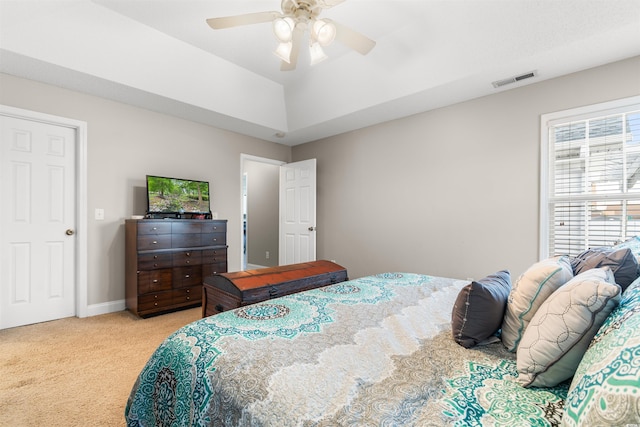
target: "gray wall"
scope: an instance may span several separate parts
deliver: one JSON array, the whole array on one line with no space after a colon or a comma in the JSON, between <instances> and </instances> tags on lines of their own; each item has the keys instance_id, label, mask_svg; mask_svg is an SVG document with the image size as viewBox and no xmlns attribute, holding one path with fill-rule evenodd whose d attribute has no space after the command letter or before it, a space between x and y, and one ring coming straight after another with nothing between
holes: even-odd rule
<instances>
[{"instance_id":1,"label":"gray wall","mask_svg":"<svg viewBox=\"0 0 640 427\"><path fill-rule=\"evenodd\" d=\"M516 277L538 258L540 141L540 118L542 114L640 94L640 56L631 59L481 98L425 113L294 147L292 151L293 161L318 158L318 258L333 259L347 268L351 278L386 271L416 272L458 278L479 278L501 269L508 269Z\"/></svg>"},{"instance_id":2,"label":"gray wall","mask_svg":"<svg viewBox=\"0 0 640 427\"><path fill-rule=\"evenodd\" d=\"M262 266L278 266L279 226L279 166L272 164L253 161L245 161L245 171L247 175L247 186L248 193L247 207L248 219L247 236L248 242L247 263ZM269 258L265 258L268 250Z\"/></svg>"},{"instance_id":3,"label":"gray wall","mask_svg":"<svg viewBox=\"0 0 640 427\"><path fill-rule=\"evenodd\" d=\"M538 218L540 114L566 109L640 94L640 57L551 80L318 141L290 148L123 104L7 75L0 74L0 104L86 121L88 125L88 296L90 306L124 299L124 219L144 208L144 178L147 173L210 180L213 196L212 209L229 221L229 270L240 269L241 207L240 153L285 161L318 158L318 259L333 259L347 267L351 278L384 271L407 271L462 278L479 277L506 267L516 276L538 258ZM93 217L94 208L105 208L105 221L96 221Z\"/></svg>"},{"instance_id":4,"label":"gray wall","mask_svg":"<svg viewBox=\"0 0 640 427\"><path fill-rule=\"evenodd\" d=\"M144 189L146 173L210 181L212 196L212 210L218 212L219 218L228 220L229 270L240 270L241 208L241 182L240 159L242 153L285 161L290 161L290 147L268 142L100 98L3 74L0 74L0 103L19 108L85 121L88 129L88 305L124 300L124 219L134 214L142 214L146 205ZM95 208L104 208L105 221L96 221L93 216Z\"/></svg>"}]
</instances>

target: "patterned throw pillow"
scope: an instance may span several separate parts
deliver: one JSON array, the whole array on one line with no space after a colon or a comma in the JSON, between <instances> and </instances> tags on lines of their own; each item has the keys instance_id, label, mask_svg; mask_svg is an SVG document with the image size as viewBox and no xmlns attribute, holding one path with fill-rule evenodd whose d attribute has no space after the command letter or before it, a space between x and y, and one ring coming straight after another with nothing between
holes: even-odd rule
<instances>
[{"instance_id":1,"label":"patterned throw pillow","mask_svg":"<svg viewBox=\"0 0 640 427\"><path fill-rule=\"evenodd\" d=\"M547 259L532 265L518 279L511 290L508 300L504 319L502 325L501 339L506 348L511 352L515 352L527 326L542 303L557 289L574 277L569 257L564 256Z\"/></svg>"},{"instance_id":2,"label":"patterned throw pillow","mask_svg":"<svg viewBox=\"0 0 640 427\"><path fill-rule=\"evenodd\" d=\"M609 425L614 426L636 425L640 423L640 278L625 290L619 306L606 320L594 338L577 369L569 390L564 409L562 424L566 426Z\"/></svg>"},{"instance_id":3,"label":"patterned throw pillow","mask_svg":"<svg viewBox=\"0 0 640 427\"><path fill-rule=\"evenodd\" d=\"M619 303L621 296L621 287L617 285L610 269L606 267L592 269L578 275L554 292L540 307L529 324L517 349L517 357L518 381L524 386L551 387L573 376L589 344L606 318Z\"/></svg>"}]
</instances>

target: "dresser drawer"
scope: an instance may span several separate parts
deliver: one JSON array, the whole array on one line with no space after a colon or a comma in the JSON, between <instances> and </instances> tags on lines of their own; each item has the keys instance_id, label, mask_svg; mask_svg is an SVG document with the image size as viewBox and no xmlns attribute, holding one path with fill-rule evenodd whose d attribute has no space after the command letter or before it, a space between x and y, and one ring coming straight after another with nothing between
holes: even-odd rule
<instances>
[{"instance_id":1,"label":"dresser drawer","mask_svg":"<svg viewBox=\"0 0 640 427\"><path fill-rule=\"evenodd\" d=\"M145 294L151 292L155 292L163 290L170 290L172 287L172 269L168 268L168 269L141 271L138 274L138 294Z\"/></svg>"},{"instance_id":2,"label":"dresser drawer","mask_svg":"<svg viewBox=\"0 0 640 427\"><path fill-rule=\"evenodd\" d=\"M173 266L176 267L195 265L200 265L202 262L202 251L198 250L186 250L182 251L173 253Z\"/></svg>"},{"instance_id":3,"label":"dresser drawer","mask_svg":"<svg viewBox=\"0 0 640 427\"><path fill-rule=\"evenodd\" d=\"M202 241L201 234L174 234L172 238L172 248L185 248L197 246L202 246Z\"/></svg>"},{"instance_id":4,"label":"dresser drawer","mask_svg":"<svg viewBox=\"0 0 640 427\"><path fill-rule=\"evenodd\" d=\"M224 261L227 261L227 248L222 248L220 249L207 249L202 251L203 255L202 256L202 264L216 263Z\"/></svg>"},{"instance_id":5,"label":"dresser drawer","mask_svg":"<svg viewBox=\"0 0 640 427\"><path fill-rule=\"evenodd\" d=\"M142 251L146 250L167 249L171 248L171 243L172 239L170 234L163 234L161 235L139 235L137 239L138 250Z\"/></svg>"},{"instance_id":6,"label":"dresser drawer","mask_svg":"<svg viewBox=\"0 0 640 427\"><path fill-rule=\"evenodd\" d=\"M181 222L173 222L171 230L173 234L198 234L202 232L202 223L196 222Z\"/></svg>"},{"instance_id":7,"label":"dresser drawer","mask_svg":"<svg viewBox=\"0 0 640 427\"><path fill-rule=\"evenodd\" d=\"M228 271L227 260L219 262L208 264L202 264L202 276L205 277L210 276L215 274L224 273Z\"/></svg>"},{"instance_id":8,"label":"dresser drawer","mask_svg":"<svg viewBox=\"0 0 640 427\"><path fill-rule=\"evenodd\" d=\"M200 303L202 300L202 286L200 285L198 286L193 286L173 291L173 304L196 303Z\"/></svg>"},{"instance_id":9,"label":"dresser drawer","mask_svg":"<svg viewBox=\"0 0 640 427\"><path fill-rule=\"evenodd\" d=\"M149 222L145 221L140 221L137 227L137 231L138 235L157 234L171 234L171 223L166 222L152 221Z\"/></svg>"},{"instance_id":10,"label":"dresser drawer","mask_svg":"<svg viewBox=\"0 0 640 427\"><path fill-rule=\"evenodd\" d=\"M138 257L138 270L147 270L165 268L171 268L173 264L172 263L172 257L170 253L152 253L148 254L140 254Z\"/></svg>"},{"instance_id":11,"label":"dresser drawer","mask_svg":"<svg viewBox=\"0 0 640 427\"><path fill-rule=\"evenodd\" d=\"M222 233L226 234L226 221L214 221L210 222L207 222L207 223L203 225L202 233L208 234L209 233Z\"/></svg>"},{"instance_id":12,"label":"dresser drawer","mask_svg":"<svg viewBox=\"0 0 640 427\"><path fill-rule=\"evenodd\" d=\"M173 291L167 291L163 292L159 292L150 294L140 295L138 298L138 311L144 311L157 309L161 309L169 307L173 304Z\"/></svg>"},{"instance_id":13,"label":"dresser drawer","mask_svg":"<svg viewBox=\"0 0 640 427\"><path fill-rule=\"evenodd\" d=\"M181 267L173 268L173 288L179 288L198 285L202 284L201 266L197 266L185 267Z\"/></svg>"},{"instance_id":14,"label":"dresser drawer","mask_svg":"<svg viewBox=\"0 0 640 427\"><path fill-rule=\"evenodd\" d=\"M204 233L200 236L202 236L202 246L222 246L226 245L226 233Z\"/></svg>"}]
</instances>

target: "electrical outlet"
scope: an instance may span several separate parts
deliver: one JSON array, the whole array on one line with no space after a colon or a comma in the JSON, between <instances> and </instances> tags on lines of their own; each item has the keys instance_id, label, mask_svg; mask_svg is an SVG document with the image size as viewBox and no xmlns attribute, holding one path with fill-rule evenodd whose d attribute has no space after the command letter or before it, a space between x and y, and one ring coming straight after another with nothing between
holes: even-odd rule
<instances>
[{"instance_id":1,"label":"electrical outlet","mask_svg":"<svg viewBox=\"0 0 640 427\"><path fill-rule=\"evenodd\" d=\"M95 220L104 220L105 218L104 209L98 208L96 208L95 211Z\"/></svg>"},{"instance_id":2,"label":"electrical outlet","mask_svg":"<svg viewBox=\"0 0 640 427\"><path fill-rule=\"evenodd\" d=\"M270 257L270 252L268 251L266 251L265 255L266 259L269 259Z\"/></svg>"},{"instance_id":3,"label":"electrical outlet","mask_svg":"<svg viewBox=\"0 0 640 427\"><path fill-rule=\"evenodd\" d=\"M218 212L213 212L211 213L212 219L218 219Z\"/></svg>"}]
</instances>

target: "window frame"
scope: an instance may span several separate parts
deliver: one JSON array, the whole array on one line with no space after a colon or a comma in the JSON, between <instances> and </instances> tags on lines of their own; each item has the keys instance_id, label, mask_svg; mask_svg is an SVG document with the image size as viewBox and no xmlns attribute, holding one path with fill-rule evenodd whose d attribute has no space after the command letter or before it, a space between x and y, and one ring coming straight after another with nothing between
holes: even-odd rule
<instances>
[{"instance_id":1,"label":"window frame","mask_svg":"<svg viewBox=\"0 0 640 427\"><path fill-rule=\"evenodd\" d=\"M554 254L549 254L550 222L549 204L551 204L550 189L552 166L549 158L550 150L550 134L552 127L559 124L589 119L632 111L640 108L640 95L571 109L550 113L542 114L540 120L540 139L541 143L540 158L540 193L539 216L539 259L545 259ZM640 200L640 194L636 198Z\"/></svg>"}]
</instances>

